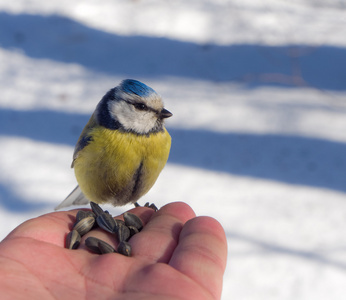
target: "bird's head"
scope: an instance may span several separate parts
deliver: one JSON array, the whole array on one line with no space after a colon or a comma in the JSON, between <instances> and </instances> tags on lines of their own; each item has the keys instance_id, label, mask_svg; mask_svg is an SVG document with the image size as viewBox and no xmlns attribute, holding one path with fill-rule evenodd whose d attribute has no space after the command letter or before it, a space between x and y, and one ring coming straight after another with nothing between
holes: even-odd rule
<instances>
[{"instance_id":1,"label":"bird's head","mask_svg":"<svg viewBox=\"0 0 346 300\"><path fill-rule=\"evenodd\" d=\"M110 129L117 129L138 134L148 134L154 132L158 132L163 130L164 119L173 115L163 107L163 102L161 96L154 91L153 89L138 81L130 79L125 79L118 86L110 90L101 100L96 109L96 119L99 124Z\"/></svg>"}]
</instances>

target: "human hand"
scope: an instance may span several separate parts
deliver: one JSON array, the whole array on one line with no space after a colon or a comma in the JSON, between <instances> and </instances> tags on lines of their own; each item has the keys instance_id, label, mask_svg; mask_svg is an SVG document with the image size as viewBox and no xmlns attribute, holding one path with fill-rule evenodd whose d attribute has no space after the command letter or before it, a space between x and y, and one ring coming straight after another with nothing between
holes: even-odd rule
<instances>
[{"instance_id":1,"label":"human hand","mask_svg":"<svg viewBox=\"0 0 346 300\"><path fill-rule=\"evenodd\" d=\"M227 248L224 230L216 220L209 217L196 217L191 208L185 203L176 202L166 205L156 212L151 209L143 207L135 208L129 211L139 216L145 225L142 231L131 238L129 242L132 247L132 258L114 253L100 255L91 253L83 246L76 250L64 249L66 235L72 228L77 210L50 213L25 222L12 231L0 244L0 288L3 299L148 299L152 300L157 299L219 299L221 294L223 273L226 265ZM88 236L95 236L116 247L116 239L106 232L96 229L83 236L81 246Z\"/></svg>"}]
</instances>

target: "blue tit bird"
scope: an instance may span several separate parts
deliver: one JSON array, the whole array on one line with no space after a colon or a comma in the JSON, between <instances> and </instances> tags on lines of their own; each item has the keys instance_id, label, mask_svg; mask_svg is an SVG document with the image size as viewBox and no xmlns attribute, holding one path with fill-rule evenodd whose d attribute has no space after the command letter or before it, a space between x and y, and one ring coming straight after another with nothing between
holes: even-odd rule
<instances>
[{"instance_id":1,"label":"blue tit bird","mask_svg":"<svg viewBox=\"0 0 346 300\"><path fill-rule=\"evenodd\" d=\"M73 156L73 161L71 166L74 170L78 185L56 209L72 205L86 204L91 201L99 204L108 203L119 206L131 203L136 204L138 199L148 192L154 184L167 161L170 152L171 138L164 126L164 120L173 114L164 108L161 96L148 86L136 80L126 79L116 87L108 91L98 104L94 112L82 132L76 144Z\"/></svg>"}]
</instances>

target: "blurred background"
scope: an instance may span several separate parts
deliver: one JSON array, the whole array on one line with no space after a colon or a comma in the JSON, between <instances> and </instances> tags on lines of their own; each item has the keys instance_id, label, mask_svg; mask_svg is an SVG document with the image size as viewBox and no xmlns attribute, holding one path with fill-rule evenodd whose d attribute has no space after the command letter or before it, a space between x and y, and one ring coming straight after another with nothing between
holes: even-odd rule
<instances>
[{"instance_id":1,"label":"blurred background","mask_svg":"<svg viewBox=\"0 0 346 300\"><path fill-rule=\"evenodd\" d=\"M168 1L148 0L18 1L0 1L0 237L4 238L11 230L25 220L52 211L77 184L70 166L74 145L97 103L106 92L125 78L137 79L149 85L163 96L166 108L175 115L166 121L173 140L169 161L156 184L141 202L152 201L159 207L171 201L185 201L200 215L209 215L220 221L226 231L229 254L222 299L276 299L345 299L346 276L346 0L242 0L214 0ZM119 214L130 207L108 208L114 214Z\"/></svg>"}]
</instances>

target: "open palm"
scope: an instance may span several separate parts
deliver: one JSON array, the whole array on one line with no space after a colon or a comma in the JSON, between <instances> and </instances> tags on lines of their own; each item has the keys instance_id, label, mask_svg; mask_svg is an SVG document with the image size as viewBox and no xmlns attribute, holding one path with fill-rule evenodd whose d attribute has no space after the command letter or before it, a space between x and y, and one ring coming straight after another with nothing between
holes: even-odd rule
<instances>
[{"instance_id":1,"label":"open palm","mask_svg":"<svg viewBox=\"0 0 346 300\"><path fill-rule=\"evenodd\" d=\"M144 221L145 226L142 231L131 238L132 258L115 253L100 255L92 253L82 247L76 250L64 249L66 234L71 230L77 210L50 213L23 223L7 236L0 244L0 288L3 299L148 299L219 299L222 287L222 279L225 267L227 250L225 234L221 226L216 220L209 217L197 217L189 206L183 203L177 202L166 205L157 212L148 208L140 207L130 210ZM82 238L82 245L85 237L92 236L100 238L116 246L114 237L100 230L93 230Z\"/></svg>"}]
</instances>

